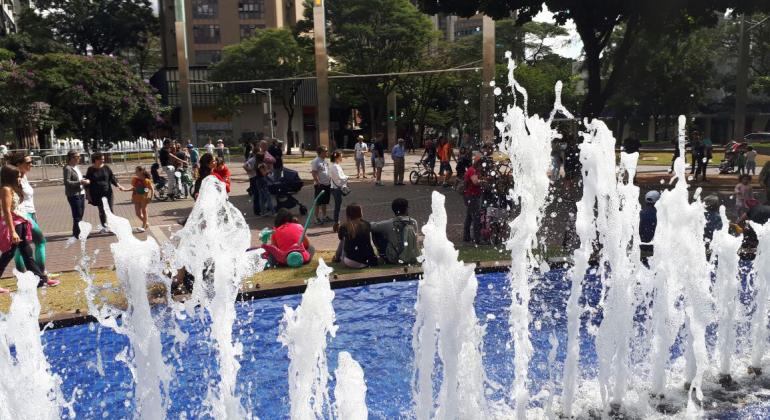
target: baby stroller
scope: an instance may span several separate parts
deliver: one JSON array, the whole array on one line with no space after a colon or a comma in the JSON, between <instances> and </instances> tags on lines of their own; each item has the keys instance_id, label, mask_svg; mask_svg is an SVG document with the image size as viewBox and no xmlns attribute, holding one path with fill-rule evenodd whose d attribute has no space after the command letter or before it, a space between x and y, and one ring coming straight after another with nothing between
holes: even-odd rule
<instances>
[{"instance_id":1,"label":"baby stroller","mask_svg":"<svg viewBox=\"0 0 770 420\"><path fill-rule=\"evenodd\" d=\"M268 184L268 192L276 198L276 210L282 208L291 209L298 206L301 215L307 214L307 208L298 201L293 195L299 192L303 188L303 183L299 176L298 172L284 167L281 176L278 180Z\"/></svg>"},{"instance_id":2,"label":"baby stroller","mask_svg":"<svg viewBox=\"0 0 770 420\"><path fill-rule=\"evenodd\" d=\"M719 170L719 174L728 174L735 173L735 169L737 165L740 154L746 151L748 144L746 143L735 141L730 141L725 147L725 152L724 159L720 161Z\"/></svg>"}]
</instances>

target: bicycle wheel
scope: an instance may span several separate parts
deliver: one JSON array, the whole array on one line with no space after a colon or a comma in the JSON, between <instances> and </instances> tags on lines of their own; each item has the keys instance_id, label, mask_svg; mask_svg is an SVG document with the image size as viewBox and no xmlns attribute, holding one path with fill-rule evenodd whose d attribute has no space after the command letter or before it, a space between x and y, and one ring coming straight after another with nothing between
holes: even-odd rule
<instances>
[{"instance_id":1,"label":"bicycle wheel","mask_svg":"<svg viewBox=\"0 0 770 420\"><path fill-rule=\"evenodd\" d=\"M164 185L163 187L157 188L155 189L154 196L155 200L160 201L167 201L169 198L166 187Z\"/></svg>"},{"instance_id":2,"label":"bicycle wheel","mask_svg":"<svg viewBox=\"0 0 770 420\"><path fill-rule=\"evenodd\" d=\"M438 178L435 172L431 171L427 172L426 176L428 185L435 186L438 184Z\"/></svg>"},{"instance_id":3,"label":"bicycle wheel","mask_svg":"<svg viewBox=\"0 0 770 420\"><path fill-rule=\"evenodd\" d=\"M411 184L415 185L418 184L418 183L420 179L420 174L416 170L412 170L414 171L411 171L409 178Z\"/></svg>"}]
</instances>

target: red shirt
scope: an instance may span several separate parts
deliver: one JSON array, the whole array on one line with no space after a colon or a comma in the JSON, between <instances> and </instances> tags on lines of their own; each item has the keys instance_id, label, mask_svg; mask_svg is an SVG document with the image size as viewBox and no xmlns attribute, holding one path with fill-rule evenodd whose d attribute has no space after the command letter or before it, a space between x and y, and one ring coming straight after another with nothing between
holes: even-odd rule
<instances>
[{"instance_id":1,"label":"red shirt","mask_svg":"<svg viewBox=\"0 0 770 420\"><path fill-rule=\"evenodd\" d=\"M226 184L226 192L230 194L231 188L231 172L227 166L223 165L221 169L218 167L211 171L213 175L214 175Z\"/></svg>"},{"instance_id":2,"label":"red shirt","mask_svg":"<svg viewBox=\"0 0 770 420\"><path fill-rule=\"evenodd\" d=\"M441 162L449 162L450 160L450 155L451 147L449 143L446 143L438 147L437 153L439 158Z\"/></svg>"},{"instance_id":3,"label":"red shirt","mask_svg":"<svg viewBox=\"0 0 770 420\"><path fill-rule=\"evenodd\" d=\"M467 197L475 197L481 195L481 189L480 185L473 184L472 177L476 175L476 169L472 166L466 170L464 178L465 188L464 195Z\"/></svg>"},{"instance_id":4,"label":"red shirt","mask_svg":"<svg viewBox=\"0 0 770 420\"><path fill-rule=\"evenodd\" d=\"M281 250L286 251L298 244L304 230L303 226L298 223L289 222L275 228L271 238L272 244ZM307 250L309 242L306 236L303 241L304 248L303 257L305 261L309 260L310 256Z\"/></svg>"}]
</instances>

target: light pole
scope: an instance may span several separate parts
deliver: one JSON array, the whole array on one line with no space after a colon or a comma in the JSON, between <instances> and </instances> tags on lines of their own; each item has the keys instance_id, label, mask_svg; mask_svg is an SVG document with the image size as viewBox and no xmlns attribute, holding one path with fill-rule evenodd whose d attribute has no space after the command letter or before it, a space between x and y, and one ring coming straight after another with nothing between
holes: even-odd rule
<instances>
[{"instance_id":1,"label":"light pole","mask_svg":"<svg viewBox=\"0 0 770 420\"><path fill-rule=\"evenodd\" d=\"M193 125L192 104L190 84L187 41L186 34L186 18L184 4L184 0L175 0L175 27L177 58L177 64L179 80L178 89L179 104L181 109L180 118L180 135L182 139L190 139L194 145L198 145L196 133Z\"/></svg>"},{"instance_id":2,"label":"light pole","mask_svg":"<svg viewBox=\"0 0 770 420\"><path fill-rule=\"evenodd\" d=\"M317 103L317 122L319 141L319 145L329 147L330 143L329 138L329 93L328 70L328 57L326 49L326 39L325 12L323 0L314 0L313 4L314 40L316 71Z\"/></svg>"},{"instance_id":3,"label":"light pole","mask_svg":"<svg viewBox=\"0 0 770 420\"><path fill-rule=\"evenodd\" d=\"M271 139L275 139L274 130L273 116L272 107L272 100L271 93L272 89L268 88L267 89L261 88L252 88L252 94L261 93L266 94L268 98L268 110L270 130L270 135Z\"/></svg>"}]
</instances>

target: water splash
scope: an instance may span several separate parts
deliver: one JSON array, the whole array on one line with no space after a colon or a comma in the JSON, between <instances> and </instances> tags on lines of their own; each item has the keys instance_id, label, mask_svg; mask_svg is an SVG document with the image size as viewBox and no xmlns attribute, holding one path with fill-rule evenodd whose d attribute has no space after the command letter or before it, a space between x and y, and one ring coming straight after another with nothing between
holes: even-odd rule
<instances>
[{"instance_id":1,"label":"water splash","mask_svg":"<svg viewBox=\"0 0 770 420\"><path fill-rule=\"evenodd\" d=\"M366 420L368 417L368 409L366 405L366 392L367 388L364 378L364 373L359 363L355 361L348 352L343 351L338 354L338 367L335 371L336 386L334 391L335 401L335 410L336 418L340 420Z\"/></svg>"},{"instance_id":2,"label":"water splash","mask_svg":"<svg viewBox=\"0 0 770 420\"><path fill-rule=\"evenodd\" d=\"M188 314L198 314L203 320L204 310L211 318L210 335L215 345L219 371L219 382L210 384L206 401L211 410L211 416L218 418L242 418L251 416L242 406L236 391L237 375L240 365L238 359L242 353L242 344L233 341L233 324L236 317L235 302L242 280L260 271L263 267L261 258L254 259L246 250L251 246L250 230L241 212L228 200L224 184L212 176L208 176L202 182L200 195L183 229L173 235L172 240L178 241L174 264L178 268L184 267L195 279L194 287L190 298L185 304Z\"/></svg>"},{"instance_id":3,"label":"water splash","mask_svg":"<svg viewBox=\"0 0 770 420\"><path fill-rule=\"evenodd\" d=\"M674 167L676 184L671 190L664 191L656 204L657 214L657 229L653 240L654 255L650 260L655 282L653 304L650 312L653 319L652 380L652 393L661 396L665 389L667 373L666 365L669 358L669 350L682 324L687 335L685 347L685 381L689 386L687 410L689 414L696 415L697 409L692 398L693 392L699 401L703 399L702 378L708 363L708 356L705 340L706 326L713 317L711 311L713 300L703 282L709 278L709 265L705 257L703 242L705 208L700 200L700 189L696 190L692 204L689 199L685 174L684 147L686 118L679 116L679 143L680 155L674 163Z\"/></svg>"},{"instance_id":4,"label":"water splash","mask_svg":"<svg viewBox=\"0 0 770 420\"><path fill-rule=\"evenodd\" d=\"M731 361L736 349L737 341L737 307L739 303L739 291L740 277L739 256L738 252L741 246L742 236L735 237L729 233L729 222L726 215L725 206L720 207L720 216L722 220L722 229L714 232L713 239L710 245L712 252L712 261L716 269L716 280L714 285L717 308L716 313L719 322L717 332L717 347L719 354L719 374L724 375L731 375Z\"/></svg>"},{"instance_id":5,"label":"water splash","mask_svg":"<svg viewBox=\"0 0 770 420\"><path fill-rule=\"evenodd\" d=\"M751 222L752 229L756 232L759 243L755 260L754 261L754 286L756 293L755 301L756 307L751 322L750 342L751 342L750 362L749 366L757 371L762 368L762 361L766 352L768 337L768 305L770 298L770 223L761 225Z\"/></svg>"},{"instance_id":6,"label":"water splash","mask_svg":"<svg viewBox=\"0 0 770 420\"><path fill-rule=\"evenodd\" d=\"M478 284L472 266L458 261L458 252L446 236L447 219L444 195L434 191L432 195L432 212L428 222L422 229L425 236L422 263L424 275L418 285L417 300L415 306L416 318L412 334L412 345L415 357L414 373L412 385L416 419L431 419L435 405L435 418L481 419L486 417L487 405L484 393L484 381L482 357L483 328L479 325L474 306ZM433 376L440 376L435 367L437 355L442 364L437 403L433 401Z\"/></svg>"},{"instance_id":7,"label":"water splash","mask_svg":"<svg viewBox=\"0 0 770 420\"><path fill-rule=\"evenodd\" d=\"M310 279L299 306L295 310L285 305L284 316L281 320L278 341L288 348L289 366L288 379L289 385L290 417L295 420L331 418L331 410L327 387L329 377L326 354L327 336L334 337L338 328L335 324L335 313L332 303L335 293L330 289L329 276L332 270L320 259L315 278Z\"/></svg>"},{"instance_id":8,"label":"water splash","mask_svg":"<svg viewBox=\"0 0 770 420\"><path fill-rule=\"evenodd\" d=\"M507 51L509 87L523 96L522 108L510 104L503 115L503 120L495 123L503 139L500 150L508 155L511 165L511 174L514 180L526 180L526 182L515 182L509 194L515 205L520 205L520 214L510 223L511 235L506 245L511 254L510 280L512 299L509 321L513 345L515 349L514 362L514 379L511 395L516 405L516 416L521 419L525 418L529 402L529 393L527 387L527 378L529 363L533 351L529 333L529 325L531 318L528 307L531 293L530 279L535 269L541 264L533 251L536 245L536 238L548 198L550 182L547 173L550 163L551 142L557 134L552 129L550 123L536 116L527 116L527 92L514 78L515 64L511 58L511 54Z\"/></svg>"},{"instance_id":9,"label":"water splash","mask_svg":"<svg viewBox=\"0 0 770 420\"><path fill-rule=\"evenodd\" d=\"M11 306L8 314L0 314L0 371L2 375L0 382L0 419L60 419L63 413L62 407L67 406L60 389L61 379L52 372L44 353L38 321L40 305L37 295L37 286L39 279L31 272L21 273L14 271L17 281L18 291L13 294ZM74 418L75 414L70 405L68 415Z\"/></svg>"}]
</instances>

